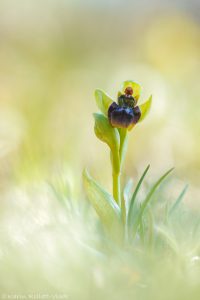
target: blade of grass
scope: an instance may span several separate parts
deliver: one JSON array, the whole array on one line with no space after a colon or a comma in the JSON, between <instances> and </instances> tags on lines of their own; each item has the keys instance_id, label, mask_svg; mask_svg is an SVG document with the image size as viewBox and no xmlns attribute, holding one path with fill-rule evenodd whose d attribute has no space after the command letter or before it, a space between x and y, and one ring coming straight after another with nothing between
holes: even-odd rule
<instances>
[{"instance_id":1,"label":"blade of grass","mask_svg":"<svg viewBox=\"0 0 200 300\"><path fill-rule=\"evenodd\" d=\"M133 181L134 180L130 179L129 180L125 186L123 194L123 198L124 198L126 210L126 216L128 213L129 207L130 203L129 203L131 191L133 186Z\"/></svg>"},{"instance_id":2,"label":"blade of grass","mask_svg":"<svg viewBox=\"0 0 200 300\"><path fill-rule=\"evenodd\" d=\"M67 210L68 211L74 212L74 208L70 199L70 198L65 195L60 191L57 189L56 188L53 184L49 182L48 185L51 191L55 197Z\"/></svg>"},{"instance_id":3,"label":"blade of grass","mask_svg":"<svg viewBox=\"0 0 200 300\"><path fill-rule=\"evenodd\" d=\"M141 241L144 247L145 243L145 232L143 219L141 219L141 221L139 225L139 232Z\"/></svg>"},{"instance_id":4,"label":"blade of grass","mask_svg":"<svg viewBox=\"0 0 200 300\"><path fill-rule=\"evenodd\" d=\"M200 231L199 232L200 222L200 218L198 218L196 222L194 224L193 231L192 229L192 234L193 238L196 238L197 235Z\"/></svg>"},{"instance_id":5,"label":"blade of grass","mask_svg":"<svg viewBox=\"0 0 200 300\"><path fill-rule=\"evenodd\" d=\"M148 165L142 175L138 182L131 199L130 202L129 208L128 211L127 221L128 227L130 227L132 223L133 211L135 200L138 193L141 185L150 167L150 165Z\"/></svg>"},{"instance_id":6,"label":"blade of grass","mask_svg":"<svg viewBox=\"0 0 200 300\"><path fill-rule=\"evenodd\" d=\"M183 199L184 196L188 188L188 185L186 185L180 194L175 202L169 210L168 215L171 216L176 210Z\"/></svg>"},{"instance_id":7,"label":"blade of grass","mask_svg":"<svg viewBox=\"0 0 200 300\"><path fill-rule=\"evenodd\" d=\"M151 210L151 208L148 212L148 242L150 250L154 249L153 248L154 236L154 221L153 214Z\"/></svg>"},{"instance_id":8,"label":"blade of grass","mask_svg":"<svg viewBox=\"0 0 200 300\"><path fill-rule=\"evenodd\" d=\"M136 219L133 225L133 232L132 230L133 237L135 236L139 225L143 216L145 210L150 201L151 200L154 193L159 186L166 177L172 172L173 168L168 171L162 176L160 178L153 186L150 191L147 195L145 199L142 204ZM131 228L130 229L131 231Z\"/></svg>"},{"instance_id":9,"label":"blade of grass","mask_svg":"<svg viewBox=\"0 0 200 300\"><path fill-rule=\"evenodd\" d=\"M168 231L163 228L159 227L156 228L157 232L157 233L165 244L169 246L168 247L172 250L174 254L178 255L179 254L179 250L178 243L176 241L175 237L171 235Z\"/></svg>"},{"instance_id":10,"label":"blade of grass","mask_svg":"<svg viewBox=\"0 0 200 300\"><path fill-rule=\"evenodd\" d=\"M164 213L164 224L168 224L169 210L169 205L170 207L169 202L167 202L165 206Z\"/></svg>"}]
</instances>

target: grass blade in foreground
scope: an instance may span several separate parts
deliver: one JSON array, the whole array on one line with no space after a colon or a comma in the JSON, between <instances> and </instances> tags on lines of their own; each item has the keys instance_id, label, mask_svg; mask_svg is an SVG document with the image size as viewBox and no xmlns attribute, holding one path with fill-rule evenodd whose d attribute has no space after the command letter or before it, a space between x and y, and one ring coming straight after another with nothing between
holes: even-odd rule
<instances>
[{"instance_id":1,"label":"grass blade in foreground","mask_svg":"<svg viewBox=\"0 0 200 300\"><path fill-rule=\"evenodd\" d=\"M130 229L129 227L129 232L133 231L132 232L132 236L135 237L137 230L143 216L145 210L150 201L151 200L154 193L158 187L167 176L172 172L173 168L172 168L163 175L153 186L150 191L147 195L145 199L142 204L137 216L132 229L132 225Z\"/></svg>"},{"instance_id":2,"label":"grass blade in foreground","mask_svg":"<svg viewBox=\"0 0 200 300\"><path fill-rule=\"evenodd\" d=\"M150 167L150 165L148 165L141 177L136 187L131 199L129 208L128 213L127 221L128 227L131 226L131 225L133 221L133 210L136 197L139 191L141 185Z\"/></svg>"},{"instance_id":3,"label":"grass blade in foreground","mask_svg":"<svg viewBox=\"0 0 200 300\"><path fill-rule=\"evenodd\" d=\"M177 243L175 237L167 231L167 228L165 229L161 227L156 227L156 229L157 233L162 240L173 252L175 254L178 256L179 252L179 248Z\"/></svg>"},{"instance_id":4,"label":"grass blade in foreground","mask_svg":"<svg viewBox=\"0 0 200 300\"><path fill-rule=\"evenodd\" d=\"M128 215L129 208L130 204L130 200L129 202L131 192L133 185L133 180L131 179L129 179L124 188L123 195L124 200L126 209L126 215Z\"/></svg>"},{"instance_id":5,"label":"grass blade in foreground","mask_svg":"<svg viewBox=\"0 0 200 300\"><path fill-rule=\"evenodd\" d=\"M176 210L183 199L184 196L188 188L188 185L186 185L180 194L175 202L170 209L168 214L169 214L170 217Z\"/></svg>"}]
</instances>

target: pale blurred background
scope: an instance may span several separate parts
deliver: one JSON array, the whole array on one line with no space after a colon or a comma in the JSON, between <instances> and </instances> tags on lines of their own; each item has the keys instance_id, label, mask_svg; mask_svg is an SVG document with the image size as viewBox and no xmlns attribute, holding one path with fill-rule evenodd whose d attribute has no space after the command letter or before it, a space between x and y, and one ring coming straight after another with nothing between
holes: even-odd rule
<instances>
[{"instance_id":1,"label":"pale blurred background","mask_svg":"<svg viewBox=\"0 0 200 300\"><path fill-rule=\"evenodd\" d=\"M116 99L117 92L122 81L131 79L142 85L141 104L149 95L153 93L153 106L149 117L130 133L130 141L126 166L125 176L137 176L149 162L152 168L151 176L159 174L174 165L177 184L190 183L189 198L197 203L199 195L200 157L200 107L199 103L200 87L199 81L200 69L200 35L199 16L200 6L198 0L155 1L117 1L93 0L79 1L61 0L23 1L1 0L0 5L0 181L1 188L6 191L12 183L19 184L50 180L61 173L69 174L73 186L80 190L82 169L86 166L98 180L110 188L110 177L109 155L106 146L97 140L93 132L93 122L92 113L97 110L94 98L94 90L100 87Z\"/></svg>"},{"instance_id":2,"label":"pale blurred background","mask_svg":"<svg viewBox=\"0 0 200 300\"><path fill-rule=\"evenodd\" d=\"M200 1L196 0L136 1L110 0L0 0L0 274L0 299L3 293L48 292L67 293L67 299L131 299L130 277L144 295L135 299L162 299L172 299L171 293L181 293L174 299L199 299L199 269L194 263L194 259L199 265L199 238L191 239L190 233L195 231L188 220L182 227L181 210L177 212L177 225L168 229L179 247L178 257L173 260L167 250L164 258L158 255L158 267L154 259L149 263L145 254L139 261L134 248L124 262L123 255L104 262L96 251L104 241L101 236L98 219L89 205L85 205L81 176L84 166L104 186L111 191L111 171L107 146L99 141L94 134L92 113L97 111L93 92L97 88L103 89L115 99L122 81L130 79L142 85L141 104L153 93L153 106L148 118L133 129L130 134L128 153L123 173L123 183L130 177L136 182L146 166L150 163L151 169L141 192L141 200L153 182L170 168L175 167L175 173L156 195L159 204L166 200L175 201L186 183L190 185L184 200L191 213L190 217L197 231L196 214L200 208L200 189L199 185L200 169L200 25ZM193 287L197 286L196 298L187 294L187 283ZM152 298L146 284L146 275L153 284ZM155 212L162 221L164 213L159 206ZM179 282L179 271L184 280ZM179 226L183 231L179 237Z\"/></svg>"}]
</instances>

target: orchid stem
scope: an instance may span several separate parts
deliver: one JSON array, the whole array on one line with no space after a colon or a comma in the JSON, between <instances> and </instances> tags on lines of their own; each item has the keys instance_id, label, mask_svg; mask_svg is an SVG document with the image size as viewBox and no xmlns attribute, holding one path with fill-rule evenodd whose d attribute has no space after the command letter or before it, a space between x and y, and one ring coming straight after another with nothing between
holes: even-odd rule
<instances>
[{"instance_id":1,"label":"orchid stem","mask_svg":"<svg viewBox=\"0 0 200 300\"><path fill-rule=\"evenodd\" d=\"M128 140L127 129L123 128L121 128L120 131L120 148L119 152L120 160L121 168L125 157L125 156L127 148Z\"/></svg>"},{"instance_id":2,"label":"orchid stem","mask_svg":"<svg viewBox=\"0 0 200 300\"><path fill-rule=\"evenodd\" d=\"M114 148L112 149L111 150L111 156L112 166L113 184L113 197L119 206L120 204L121 206L121 202L120 181L120 161L119 152Z\"/></svg>"},{"instance_id":3,"label":"orchid stem","mask_svg":"<svg viewBox=\"0 0 200 300\"><path fill-rule=\"evenodd\" d=\"M119 205L121 205L121 194L120 179L120 173L113 173L113 196L115 200L118 204Z\"/></svg>"},{"instance_id":4,"label":"orchid stem","mask_svg":"<svg viewBox=\"0 0 200 300\"><path fill-rule=\"evenodd\" d=\"M120 129L119 134L120 132L120 146L119 153L112 153L112 157L113 173L113 197L120 207L124 207L124 205L122 205L121 190L121 170L125 154L127 146L127 129Z\"/></svg>"}]
</instances>

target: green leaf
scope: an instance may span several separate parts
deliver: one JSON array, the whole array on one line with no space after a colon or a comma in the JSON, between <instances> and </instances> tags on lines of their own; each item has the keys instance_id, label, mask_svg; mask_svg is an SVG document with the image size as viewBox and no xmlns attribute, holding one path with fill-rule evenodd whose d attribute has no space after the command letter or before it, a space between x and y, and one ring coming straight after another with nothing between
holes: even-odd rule
<instances>
[{"instance_id":1,"label":"green leaf","mask_svg":"<svg viewBox=\"0 0 200 300\"><path fill-rule=\"evenodd\" d=\"M120 142L120 137L119 133L117 129L112 127L109 122L107 118L103 115L99 113L94 113L95 123L94 129L95 131L96 136L102 141L106 143L112 149L118 149L119 152Z\"/></svg>"},{"instance_id":2,"label":"green leaf","mask_svg":"<svg viewBox=\"0 0 200 300\"><path fill-rule=\"evenodd\" d=\"M84 170L83 175L83 181L85 189L88 199L92 205L98 215L100 219L102 224L106 230L114 239L118 241L122 239L123 232L122 231L121 214L119 206L116 203L112 196L108 193L90 176L86 170Z\"/></svg>"},{"instance_id":3,"label":"green leaf","mask_svg":"<svg viewBox=\"0 0 200 300\"><path fill-rule=\"evenodd\" d=\"M120 161L119 154L120 142L120 138L119 131L111 126L108 120L105 116L100 113L94 113L95 123L94 130L96 135L100 140L104 142L110 147L112 155L112 162L114 170L117 174L120 170Z\"/></svg>"},{"instance_id":4,"label":"green leaf","mask_svg":"<svg viewBox=\"0 0 200 300\"><path fill-rule=\"evenodd\" d=\"M161 177L160 178L153 186L147 195L145 199L142 203L141 207L139 211L135 221L133 225L133 235L134 237L136 233L139 225L143 216L145 210L150 201L151 200L154 193L159 186L166 177L172 172L173 168L168 171Z\"/></svg>"},{"instance_id":5,"label":"green leaf","mask_svg":"<svg viewBox=\"0 0 200 300\"><path fill-rule=\"evenodd\" d=\"M142 175L138 182L131 199L130 202L128 213L127 219L127 223L129 227L131 226L133 222L134 208L134 204L138 193L142 183L150 167L150 165L148 165Z\"/></svg>"},{"instance_id":6,"label":"green leaf","mask_svg":"<svg viewBox=\"0 0 200 300\"><path fill-rule=\"evenodd\" d=\"M141 118L140 116L139 122L140 122L145 119L149 112L151 108L152 102L152 95L151 95L148 100L144 103L140 105L139 106L139 107L141 111Z\"/></svg>"},{"instance_id":7,"label":"green leaf","mask_svg":"<svg viewBox=\"0 0 200 300\"><path fill-rule=\"evenodd\" d=\"M107 116L108 112L108 109L110 105L114 102L105 92L99 89L98 89L96 90L95 91L95 95L96 103L98 107L103 114Z\"/></svg>"},{"instance_id":8,"label":"green leaf","mask_svg":"<svg viewBox=\"0 0 200 300\"><path fill-rule=\"evenodd\" d=\"M182 200L188 188L188 185L186 185L180 194L175 202L169 210L169 216L173 214L178 207Z\"/></svg>"},{"instance_id":9,"label":"green leaf","mask_svg":"<svg viewBox=\"0 0 200 300\"><path fill-rule=\"evenodd\" d=\"M94 113L95 123L94 127L94 131L96 135L101 141L105 143L110 147L111 151L111 160L113 167L114 171L119 174L120 168L120 161L119 154L120 142L120 138L119 131L111 126L107 118L103 115L99 113Z\"/></svg>"}]
</instances>

